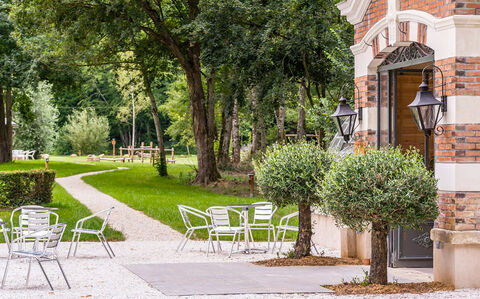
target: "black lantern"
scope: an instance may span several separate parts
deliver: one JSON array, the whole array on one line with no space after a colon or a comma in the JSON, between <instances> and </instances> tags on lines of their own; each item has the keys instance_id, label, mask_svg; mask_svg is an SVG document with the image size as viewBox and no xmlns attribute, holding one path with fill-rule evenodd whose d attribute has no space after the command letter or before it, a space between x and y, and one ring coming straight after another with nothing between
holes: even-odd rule
<instances>
[{"instance_id":1,"label":"black lantern","mask_svg":"<svg viewBox=\"0 0 480 299\"><path fill-rule=\"evenodd\" d=\"M342 95L336 110L331 116L333 119L337 129L339 135L343 136L344 140L348 143L356 128L355 125L358 113L353 110L347 102L347 99L343 95L343 89L347 83L342 86L341 91ZM358 92L358 86L354 85L357 90Z\"/></svg>"},{"instance_id":2,"label":"black lantern","mask_svg":"<svg viewBox=\"0 0 480 299\"><path fill-rule=\"evenodd\" d=\"M433 67L439 70L442 76L442 101L437 100L429 89L428 86L428 78L425 73L426 66L422 72L422 79L423 79L415 98L412 103L408 105L412 113L414 119L419 130L423 130L425 135L425 162L427 169L429 166L429 157L428 159L429 151L429 138L431 134L437 126L440 120L440 112L446 112L446 98L444 90L444 85L443 72L437 67L434 64Z\"/></svg>"}]
</instances>

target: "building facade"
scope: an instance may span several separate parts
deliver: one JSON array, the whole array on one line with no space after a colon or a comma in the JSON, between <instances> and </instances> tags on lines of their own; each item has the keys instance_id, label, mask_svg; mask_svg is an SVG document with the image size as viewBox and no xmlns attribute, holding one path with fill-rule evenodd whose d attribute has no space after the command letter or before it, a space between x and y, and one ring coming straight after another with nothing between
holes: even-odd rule
<instances>
[{"instance_id":1,"label":"building facade","mask_svg":"<svg viewBox=\"0 0 480 299\"><path fill-rule=\"evenodd\" d=\"M392 231L389 246L395 254L390 255L390 262L412 267L423 261L426 266L429 262L429 252L433 252L434 279L460 287L480 287L480 204L480 0L345 0L337 5L341 12L355 28L354 44L351 49L355 56L355 82L360 91L354 106L363 115L356 133L356 146L374 145L379 147L390 145L406 148L413 146L423 151L425 145L424 134L417 129L407 106L414 98L422 79L422 70L426 67L427 75L433 77L429 84L438 98L444 91L447 98L447 108L436 134L429 139L431 163L438 181L440 214L433 224L426 224L423 232L404 231L400 228ZM368 238L344 229L335 242L341 245L344 256L355 250L357 256L368 257L368 250L358 248L368 247ZM444 79L439 71L432 72L432 63L442 70ZM316 218L319 222L331 221L326 218Z\"/></svg>"}]
</instances>

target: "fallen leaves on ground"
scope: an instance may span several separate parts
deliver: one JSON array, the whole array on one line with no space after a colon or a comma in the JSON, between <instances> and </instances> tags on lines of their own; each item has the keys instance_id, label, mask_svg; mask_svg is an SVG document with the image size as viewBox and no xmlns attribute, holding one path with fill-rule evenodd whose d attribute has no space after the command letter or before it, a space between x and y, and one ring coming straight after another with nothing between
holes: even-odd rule
<instances>
[{"instance_id":1,"label":"fallen leaves on ground","mask_svg":"<svg viewBox=\"0 0 480 299\"><path fill-rule=\"evenodd\" d=\"M455 289L453 287L439 282L424 282L422 283L390 283L386 285L373 284L365 285L349 283L334 285L325 285L324 287L331 290L335 291L336 295L363 294L386 294L409 293L420 294L424 293L428 293L440 291L451 291Z\"/></svg>"},{"instance_id":2,"label":"fallen leaves on ground","mask_svg":"<svg viewBox=\"0 0 480 299\"><path fill-rule=\"evenodd\" d=\"M362 265L362 261L360 259L350 258L342 258L319 256L309 256L297 259L291 258L277 258L265 260L254 262L254 264L259 265L270 267L291 266L327 266L350 265Z\"/></svg>"}]
</instances>

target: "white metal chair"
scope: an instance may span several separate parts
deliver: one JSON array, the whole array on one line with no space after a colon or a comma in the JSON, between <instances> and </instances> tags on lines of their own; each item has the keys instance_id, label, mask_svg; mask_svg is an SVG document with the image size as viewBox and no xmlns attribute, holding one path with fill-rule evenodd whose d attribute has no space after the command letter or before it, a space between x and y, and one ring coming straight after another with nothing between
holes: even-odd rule
<instances>
[{"instance_id":1,"label":"white metal chair","mask_svg":"<svg viewBox=\"0 0 480 299\"><path fill-rule=\"evenodd\" d=\"M213 226L209 224L208 219L210 215L204 212L189 206L183 205L177 205L183 221L187 229L187 230L177 248L176 251L182 251L189 240L195 231L204 229L208 232ZM189 214L199 218L204 225L196 225L192 224ZM215 251L212 240L212 246L214 253Z\"/></svg>"},{"instance_id":2,"label":"white metal chair","mask_svg":"<svg viewBox=\"0 0 480 299\"><path fill-rule=\"evenodd\" d=\"M26 151L25 154L25 160L35 160L34 156L36 152L36 150L31 150L33 151Z\"/></svg>"},{"instance_id":3,"label":"white metal chair","mask_svg":"<svg viewBox=\"0 0 480 299\"><path fill-rule=\"evenodd\" d=\"M272 223L273 216L277 209L277 207L270 202L257 202L253 204L255 206L253 223L249 223L250 234L252 230L264 230L268 231L268 251L270 248L270 232L274 233L273 234L273 238L275 241L275 227ZM252 242L253 240L253 236L251 236Z\"/></svg>"},{"instance_id":4,"label":"white metal chair","mask_svg":"<svg viewBox=\"0 0 480 299\"><path fill-rule=\"evenodd\" d=\"M22 240L23 244L18 243L18 246L23 246L26 242L37 241L44 242L48 236L48 232L45 231L44 228L58 223L59 215L47 208L36 205L29 205L23 206L17 208L12 211L10 219L11 227L11 241L24 235L30 235ZM18 212L18 222L16 225L15 220ZM54 218L52 222L52 217Z\"/></svg>"},{"instance_id":5,"label":"white metal chair","mask_svg":"<svg viewBox=\"0 0 480 299\"><path fill-rule=\"evenodd\" d=\"M231 257L237 236L238 236L238 243L237 248L239 245L241 233L245 233L244 226L232 226L230 222L229 212L231 212L238 215L240 220L239 223L242 223L242 221L246 221L242 213L232 208L221 206L214 206L207 209L207 213L210 215L211 219L212 227L209 231L209 238L207 246L207 255L208 257L210 244L212 243L212 236L215 235L217 239L218 251L222 251L220 243L219 237L224 236L233 236L232 245L230 250L229 257Z\"/></svg>"},{"instance_id":6,"label":"white metal chair","mask_svg":"<svg viewBox=\"0 0 480 299\"><path fill-rule=\"evenodd\" d=\"M4 238L7 245L9 252L10 250L10 243L8 233L11 230L7 228L4 226L8 223L6 222L4 222L1 218L0 220L0 232L3 233Z\"/></svg>"},{"instance_id":7,"label":"white metal chair","mask_svg":"<svg viewBox=\"0 0 480 299\"><path fill-rule=\"evenodd\" d=\"M75 229L70 230L74 233L72 239L69 249L68 253L67 258L69 258L73 244L76 242L75 248L73 256L75 256L78 248L80 237L82 233L87 234L92 234L96 235L101 242L103 246L107 252L110 258L114 257L115 255L110 245L104 235L103 232L107 226L110 215L114 207L100 211L89 216L81 219L77 221ZM83 228L84 223L88 220L101 215L104 215L102 225L100 229L93 229Z\"/></svg>"},{"instance_id":8,"label":"white metal chair","mask_svg":"<svg viewBox=\"0 0 480 299\"><path fill-rule=\"evenodd\" d=\"M281 233L283 233L278 253L279 252L280 253L282 248L285 237L287 231L291 231L298 232L299 230L298 226L290 225L289 224L290 220L298 216L300 212L295 212L282 217L277 228L277 232L276 236L272 250L272 254L275 250L276 246L276 244ZM312 240L311 245L319 255L319 252L316 247Z\"/></svg>"},{"instance_id":9,"label":"white metal chair","mask_svg":"<svg viewBox=\"0 0 480 299\"><path fill-rule=\"evenodd\" d=\"M43 262L52 261L56 261L60 269L69 289L71 288L57 256L56 250L65 230L66 224L55 224L42 229L47 233L47 240L42 250L37 249L35 245L29 249L25 248L18 250L10 250L2 282L2 288L4 287L6 280L10 260L15 259L24 258L29 259L31 264L32 259L35 259L38 263L52 291L53 291L52 285L42 265ZM26 238L35 238L35 232L31 232L31 233L23 235L13 240L12 241L12 245L17 244L23 244ZM30 266L29 266L26 282L28 284L30 273Z\"/></svg>"}]
</instances>

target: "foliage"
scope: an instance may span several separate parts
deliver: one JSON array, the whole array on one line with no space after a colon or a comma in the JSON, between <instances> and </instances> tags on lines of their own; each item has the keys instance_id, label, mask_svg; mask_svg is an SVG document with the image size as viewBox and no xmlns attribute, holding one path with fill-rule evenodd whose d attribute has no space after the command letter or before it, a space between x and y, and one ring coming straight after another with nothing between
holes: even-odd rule
<instances>
[{"instance_id":1,"label":"foliage","mask_svg":"<svg viewBox=\"0 0 480 299\"><path fill-rule=\"evenodd\" d=\"M275 146L268 150L263 161L254 163L256 179L256 183L264 196L279 206L283 206L304 202L308 204L321 202L323 198L313 191L316 187L319 180L321 181L328 170L334 158L332 154L322 149L313 143L303 142L294 144L288 144L284 146Z\"/></svg>"},{"instance_id":2,"label":"foliage","mask_svg":"<svg viewBox=\"0 0 480 299\"><path fill-rule=\"evenodd\" d=\"M16 148L27 150L36 150L36 154L45 153L51 153L54 147L56 136L56 123L58 115L58 110L52 104L53 97L52 93L51 86L45 82L40 82L37 88L29 88L27 91L28 98L32 99L31 112L34 114L33 121L30 121L21 114L18 114L17 123L19 127L16 131L14 146Z\"/></svg>"},{"instance_id":3,"label":"foliage","mask_svg":"<svg viewBox=\"0 0 480 299\"><path fill-rule=\"evenodd\" d=\"M368 150L365 154L348 156L343 160L333 164L331 171L327 174L317 195L322 197L326 203L326 211L335 218L338 222L358 231L363 230L373 223L385 223L390 227L402 226L408 228L412 228L423 223L429 219L436 219L438 212L436 200L437 196L437 180L433 177L432 173L425 168L422 156L414 151L407 151L403 152L398 149Z\"/></svg>"},{"instance_id":4,"label":"foliage","mask_svg":"<svg viewBox=\"0 0 480 299\"><path fill-rule=\"evenodd\" d=\"M52 198L52 190L55 179L55 171L47 170L32 170L30 171L22 171L0 172L0 207L7 208L15 208L24 205L39 204L39 205L51 202Z\"/></svg>"},{"instance_id":5,"label":"foliage","mask_svg":"<svg viewBox=\"0 0 480 299\"><path fill-rule=\"evenodd\" d=\"M108 143L109 130L110 130L107 117L98 116L93 108L86 108L88 109L74 111L72 115L68 117L68 122L65 127L67 138L71 143L74 149L80 151L85 154L92 154L104 151Z\"/></svg>"}]
</instances>

